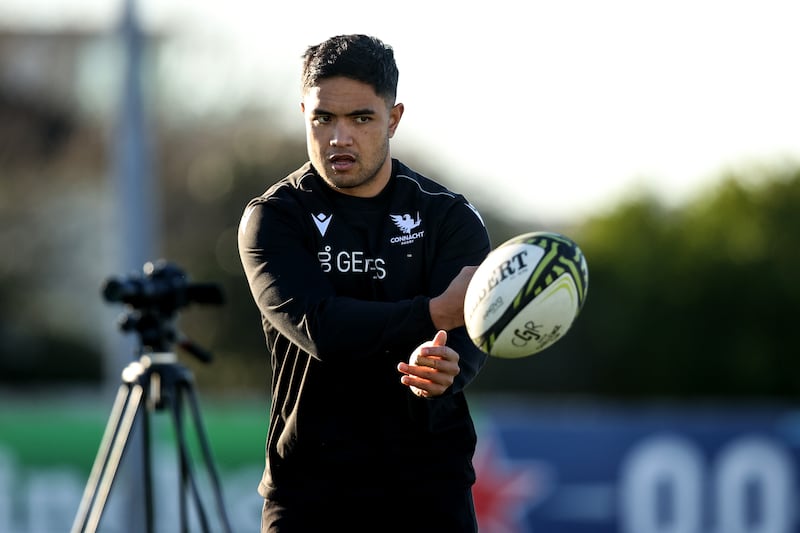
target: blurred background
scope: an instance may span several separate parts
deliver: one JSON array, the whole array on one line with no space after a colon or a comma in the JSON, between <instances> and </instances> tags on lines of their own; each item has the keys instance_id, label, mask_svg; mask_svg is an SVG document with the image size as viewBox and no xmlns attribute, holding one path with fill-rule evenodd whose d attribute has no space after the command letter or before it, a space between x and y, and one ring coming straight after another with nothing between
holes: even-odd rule
<instances>
[{"instance_id":1,"label":"blurred background","mask_svg":"<svg viewBox=\"0 0 800 533\"><path fill-rule=\"evenodd\" d=\"M190 304L176 312L176 328L214 356L208 364L182 350L178 358L194 375L235 532L257 530L261 501L255 491L260 476L268 410L270 372L259 319L239 264L235 233L245 203L306 160L299 100L300 57L305 47L338 33L371 33L394 46L401 73L400 98L408 109L393 144L393 155L466 195L482 213L495 245L519 233L546 229L572 236L587 257L591 279L587 303L568 335L543 353L523 360L492 359L469 391L479 430L477 506L483 532L760 532L799 532L797 513L800 425L796 403L800 374L794 335L800 302L800 72L796 67L798 9L792 2L726 3L533 2L525 14L505 0L467 10L411 2L385 10L365 1L335 8L317 1L279 8L241 0L222 3L194 1L6 0L0 6L0 532L60 532L71 524L125 366L138 358L136 337L117 322L125 307L102 298L105 281L141 277L144 262L165 259L183 268L191 282L216 283L225 291L224 305ZM174 528L177 484L174 435L168 422L155 422L159 524ZM142 531L136 524L141 464L133 456L112 494L100 531Z\"/></svg>"}]
</instances>

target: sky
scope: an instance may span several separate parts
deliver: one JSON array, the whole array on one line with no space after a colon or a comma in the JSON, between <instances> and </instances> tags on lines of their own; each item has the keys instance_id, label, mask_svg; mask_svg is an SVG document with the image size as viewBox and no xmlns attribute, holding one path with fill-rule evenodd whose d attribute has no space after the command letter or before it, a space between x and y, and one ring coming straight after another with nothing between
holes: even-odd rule
<instances>
[{"instance_id":1,"label":"sky","mask_svg":"<svg viewBox=\"0 0 800 533\"><path fill-rule=\"evenodd\" d=\"M479 208L499 205L521 220L578 220L610 208L631 194L646 192L658 195L665 203L678 205L713 187L725 171L763 163L800 161L800 71L798 67L800 3L790 0L683 0L661 1L627 0L444 2L409 0L399 3L356 1L333 3L314 0L276 4L259 0L140 0L136 6L146 26L182 36L164 75L179 77L199 109L209 109L236 94L287 110L270 125L302 133L298 86L300 57L305 48L332 35L357 32L376 35L394 48L400 72L399 98L407 109L393 143L393 155L411 153L447 175L448 182L462 188ZM2 0L0 21L48 27L88 26L112 29L122 6L108 0Z\"/></svg>"}]
</instances>

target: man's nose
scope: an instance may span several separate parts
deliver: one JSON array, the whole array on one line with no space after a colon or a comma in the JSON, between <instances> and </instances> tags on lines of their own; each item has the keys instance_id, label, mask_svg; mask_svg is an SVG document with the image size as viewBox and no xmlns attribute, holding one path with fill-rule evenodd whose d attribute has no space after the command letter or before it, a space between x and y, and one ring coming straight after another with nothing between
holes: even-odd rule
<instances>
[{"instance_id":1,"label":"man's nose","mask_svg":"<svg viewBox=\"0 0 800 533\"><path fill-rule=\"evenodd\" d=\"M334 126L333 135L330 141L330 146L348 146L352 144L353 138L350 127L345 123L339 122Z\"/></svg>"}]
</instances>

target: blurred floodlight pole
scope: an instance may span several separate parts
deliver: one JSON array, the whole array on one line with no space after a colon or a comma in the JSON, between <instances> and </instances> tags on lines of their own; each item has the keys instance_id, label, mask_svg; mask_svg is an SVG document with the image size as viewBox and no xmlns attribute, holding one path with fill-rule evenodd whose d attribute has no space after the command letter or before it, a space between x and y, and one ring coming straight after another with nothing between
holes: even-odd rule
<instances>
[{"instance_id":1,"label":"blurred floodlight pole","mask_svg":"<svg viewBox=\"0 0 800 533\"><path fill-rule=\"evenodd\" d=\"M119 47L121 51L122 85L111 150L113 191L114 196L113 209L116 231L111 237L115 269L114 274L123 275L140 274L145 262L155 259L159 205L152 168L152 160L143 89L142 68L145 39L138 20L135 0L124 0L118 32ZM113 483L123 510L127 531L139 533L147 530L144 508L144 485L145 481L142 434L141 429L133 431L117 480ZM121 385L121 370L140 356L138 336L118 331L106 354L105 375L110 387L115 390Z\"/></svg>"},{"instance_id":2,"label":"blurred floodlight pole","mask_svg":"<svg viewBox=\"0 0 800 533\"><path fill-rule=\"evenodd\" d=\"M125 0L120 29L124 58L124 75L113 157L119 237L115 246L122 273L140 272L144 262L154 259L153 254L156 250L156 223L159 216L158 201L152 169L152 161L143 92L142 63L145 40L137 19L134 0Z\"/></svg>"},{"instance_id":3,"label":"blurred floodlight pole","mask_svg":"<svg viewBox=\"0 0 800 533\"><path fill-rule=\"evenodd\" d=\"M121 55L122 80L110 156L113 166L111 173L113 196L114 231L111 238L113 276L141 275L144 263L153 259L157 249L157 221L159 217L159 199L154 183L152 164L151 146L144 95L142 69L145 38L139 24L136 11L136 0L123 0L124 4L118 29L118 45ZM138 356L139 340L133 333L123 335L121 331L115 331L114 339L118 340L107 353L105 377L112 386L119 384L121 370Z\"/></svg>"}]
</instances>

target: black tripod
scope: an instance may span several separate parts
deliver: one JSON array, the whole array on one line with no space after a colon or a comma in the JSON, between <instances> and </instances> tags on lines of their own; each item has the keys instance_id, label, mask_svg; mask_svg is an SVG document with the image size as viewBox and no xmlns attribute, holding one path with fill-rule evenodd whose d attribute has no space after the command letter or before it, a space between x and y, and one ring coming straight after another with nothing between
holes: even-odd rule
<instances>
[{"instance_id":1,"label":"black tripod","mask_svg":"<svg viewBox=\"0 0 800 533\"><path fill-rule=\"evenodd\" d=\"M220 526L215 526L213 530L231 531L225 508L218 474L212 458L211 449L203 423L191 372L176 361L177 357L170 347L178 337L173 326L172 316L176 308L193 300L208 303L221 303L221 292L210 291L209 287L187 286L179 277L183 273L169 265L157 267L148 262L144 269L150 279L143 282L109 282L103 292L108 300L126 302L135 309L121 321L121 329L138 331L141 339L142 354L138 361L132 362L122 371L122 380L72 528L71 533L96 531L121 461L137 418L141 423L143 445L145 522L147 533L154 532L150 412L167 409L171 416L178 448L180 485L179 510L181 532L188 531L188 494L191 493L199 524L204 532L210 532L209 518L204 508L191 459L184 422L185 400L189 399L189 410L218 509ZM210 362L210 355L184 338L179 345L205 362Z\"/></svg>"}]
</instances>

